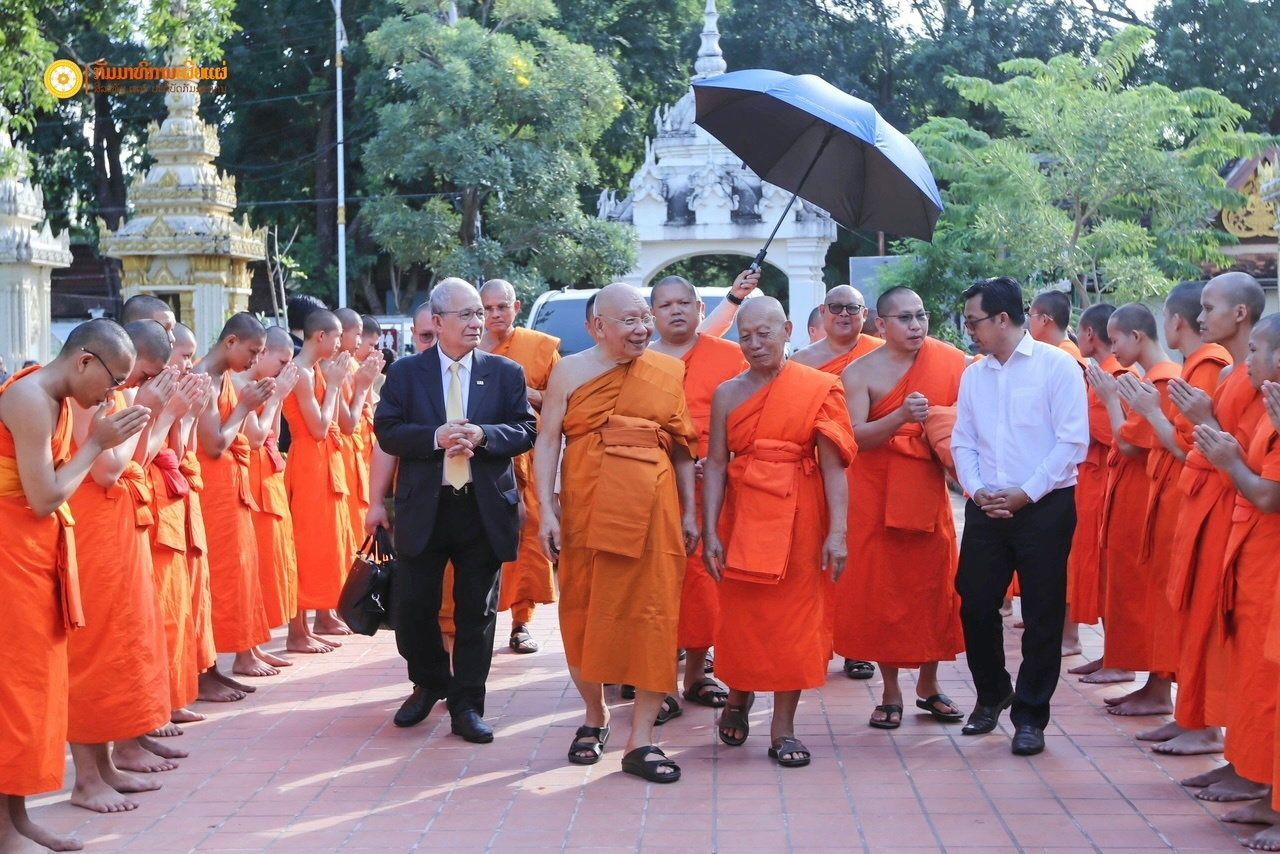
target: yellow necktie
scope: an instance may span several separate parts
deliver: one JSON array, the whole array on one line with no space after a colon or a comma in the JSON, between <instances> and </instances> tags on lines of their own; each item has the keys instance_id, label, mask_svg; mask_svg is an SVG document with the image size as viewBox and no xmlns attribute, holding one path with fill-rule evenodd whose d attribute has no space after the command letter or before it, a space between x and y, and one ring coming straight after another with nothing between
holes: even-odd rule
<instances>
[{"instance_id":1,"label":"yellow necktie","mask_svg":"<svg viewBox=\"0 0 1280 854\"><path fill-rule=\"evenodd\" d=\"M451 374L446 403L446 418L451 421L463 419L465 416L460 375L461 364L456 362L448 366ZM469 459L463 456L446 456L444 466L445 481L455 489L462 489L471 479L471 475Z\"/></svg>"}]
</instances>

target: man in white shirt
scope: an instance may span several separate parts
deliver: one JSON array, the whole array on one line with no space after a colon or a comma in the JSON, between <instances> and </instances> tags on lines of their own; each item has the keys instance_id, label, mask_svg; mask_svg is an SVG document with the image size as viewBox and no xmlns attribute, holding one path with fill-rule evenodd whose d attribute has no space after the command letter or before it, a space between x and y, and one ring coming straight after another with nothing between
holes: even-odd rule
<instances>
[{"instance_id":1,"label":"man in white shirt","mask_svg":"<svg viewBox=\"0 0 1280 854\"><path fill-rule=\"evenodd\" d=\"M962 376L952 446L960 484L969 495L957 579L969 666L978 692L977 703L962 732L970 736L992 732L1003 709L1012 705L1013 753L1023 756L1042 752L1052 696L1058 680L1066 596L1066 565L1076 521L1074 497L1077 464L1084 459L1089 440L1086 392L1077 362L1063 350L1034 340L1026 330L1021 286L1009 277L981 280L964 292L964 324L986 358L970 366ZM1015 568L1020 578L1024 625L1022 660L1015 691L1005 667L1001 605Z\"/></svg>"}]
</instances>

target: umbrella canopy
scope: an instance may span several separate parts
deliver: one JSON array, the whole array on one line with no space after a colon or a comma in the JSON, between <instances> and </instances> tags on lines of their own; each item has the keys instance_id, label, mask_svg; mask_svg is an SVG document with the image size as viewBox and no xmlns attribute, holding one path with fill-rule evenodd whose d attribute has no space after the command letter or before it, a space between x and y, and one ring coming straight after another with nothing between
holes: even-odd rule
<instances>
[{"instance_id":1,"label":"umbrella canopy","mask_svg":"<svg viewBox=\"0 0 1280 854\"><path fill-rule=\"evenodd\" d=\"M813 75L793 75L755 68L695 81L696 123L725 145L764 180L794 193L829 212L836 221L849 228L881 231L929 240L944 206L928 164L913 142L885 121L870 104L852 96Z\"/></svg>"}]
</instances>

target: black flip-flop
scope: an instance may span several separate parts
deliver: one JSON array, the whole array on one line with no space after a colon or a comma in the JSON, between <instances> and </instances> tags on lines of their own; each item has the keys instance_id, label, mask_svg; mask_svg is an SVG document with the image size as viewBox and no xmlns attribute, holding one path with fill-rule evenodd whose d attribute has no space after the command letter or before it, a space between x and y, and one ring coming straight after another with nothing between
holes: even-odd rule
<instances>
[{"instance_id":1,"label":"black flip-flop","mask_svg":"<svg viewBox=\"0 0 1280 854\"><path fill-rule=\"evenodd\" d=\"M768 750L768 756L776 761L782 767L803 767L810 764L811 755L803 743L793 736L781 736L773 741L772 745ZM792 758L782 758L792 753ZM798 757L793 754L800 754Z\"/></svg>"},{"instance_id":2,"label":"black flip-flop","mask_svg":"<svg viewBox=\"0 0 1280 854\"><path fill-rule=\"evenodd\" d=\"M875 707L874 712L882 712L885 716L885 720L878 721L873 718L869 720L869 726L878 729L891 730L899 728L901 724L903 710L903 706L899 704L883 704ZM892 719L894 715L898 716L896 720Z\"/></svg>"},{"instance_id":3,"label":"black flip-flop","mask_svg":"<svg viewBox=\"0 0 1280 854\"><path fill-rule=\"evenodd\" d=\"M581 765L594 765L600 760L609 737L610 731L609 726L599 727L583 726L578 728L568 754L569 763ZM586 751L592 751L593 756L585 756L581 754ZM596 741L586 741L592 738Z\"/></svg>"},{"instance_id":4,"label":"black flip-flop","mask_svg":"<svg viewBox=\"0 0 1280 854\"><path fill-rule=\"evenodd\" d=\"M675 697L668 695L663 700L659 710L655 719L655 725L661 726L673 719L682 715L683 711Z\"/></svg>"},{"instance_id":5,"label":"black flip-flop","mask_svg":"<svg viewBox=\"0 0 1280 854\"><path fill-rule=\"evenodd\" d=\"M953 713L943 712L935 708L938 703L958 709L957 705L946 695L942 693L937 693L927 698L916 700L916 706L926 711L936 720L940 722L960 722L965 715L959 711Z\"/></svg>"},{"instance_id":6,"label":"black flip-flop","mask_svg":"<svg viewBox=\"0 0 1280 854\"><path fill-rule=\"evenodd\" d=\"M727 704L728 692L724 685L712 678L704 678L695 682L683 691L682 695L687 701L713 708L722 708Z\"/></svg>"},{"instance_id":7,"label":"black flip-flop","mask_svg":"<svg viewBox=\"0 0 1280 854\"><path fill-rule=\"evenodd\" d=\"M730 746L740 746L746 742L750 729L748 715L754 703L755 694L751 691L745 704L739 705L727 704L723 709L717 721L717 734L722 742ZM743 734L740 739L726 735L726 730L742 730Z\"/></svg>"},{"instance_id":8,"label":"black flip-flop","mask_svg":"<svg viewBox=\"0 0 1280 854\"><path fill-rule=\"evenodd\" d=\"M514 652L518 654L529 654L538 652L539 646L525 627L521 627L518 631L513 631L509 639L509 648Z\"/></svg>"},{"instance_id":9,"label":"black flip-flop","mask_svg":"<svg viewBox=\"0 0 1280 854\"><path fill-rule=\"evenodd\" d=\"M662 784L677 782L680 778L680 768L674 761L667 759L665 753L654 744L637 748L624 755L621 763L623 772L640 777L650 782ZM662 758L657 761L650 761L645 758L655 754ZM670 769L669 773L659 773L660 768Z\"/></svg>"},{"instance_id":10,"label":"black flip-flop","mask_svg":"<svg viewBox=\"0 0 1280 854\"><path fill-rule=\"evenodd\" d=\"M843 666L843 671L847 678L855 680L863 680L870 679L876 674L875 665L870 662L850 659L846 659Z\"/></svg>"}]
</instances>

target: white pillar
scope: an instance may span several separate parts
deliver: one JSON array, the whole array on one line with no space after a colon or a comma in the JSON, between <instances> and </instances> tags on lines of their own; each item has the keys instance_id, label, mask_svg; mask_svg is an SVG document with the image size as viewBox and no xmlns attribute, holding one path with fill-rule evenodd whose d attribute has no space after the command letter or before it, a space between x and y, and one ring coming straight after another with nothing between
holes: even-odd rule
<instances>
[{"instance_id":1,"label":"white pillar","mask_svg":"<svg viewBox=\"0 0 1280 854\"><path fill-rule=\"evenodd\" d=\"M791 238L786 241L785 263L780 264L788 277L788 296L790 315L793 325L792 346L802 346L810 342L807 327L808 316L813 309L822 303L826 290L822 275L829 240L818 238ZM771 249L771 258L778 262L783 262L784 258L774 258Z\"/></svg>"}]
</instances>

